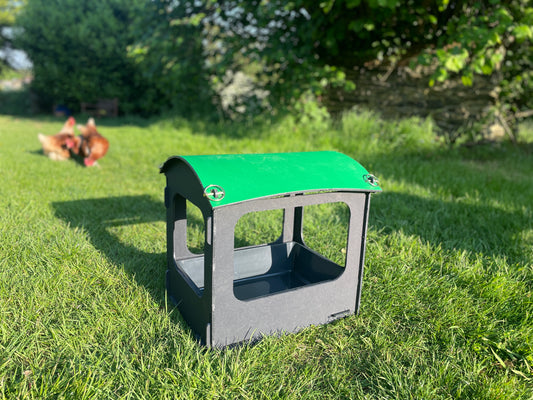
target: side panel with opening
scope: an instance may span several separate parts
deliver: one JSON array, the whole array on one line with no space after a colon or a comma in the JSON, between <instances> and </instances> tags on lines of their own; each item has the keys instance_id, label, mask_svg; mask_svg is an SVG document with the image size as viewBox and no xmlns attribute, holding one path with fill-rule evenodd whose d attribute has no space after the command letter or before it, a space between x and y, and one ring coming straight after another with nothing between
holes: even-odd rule
<instances>
[{"instance_id":1,"label":"side panel with opening","mask_svg":"<svg viewBox=\"0 0 533 400\"><path fill-rule=\"evenodd\" d=\"M280 237L288 237L281 232L283 224L282 210L260 211L247 214L240 218L235 228L234 275L233 289L235 297L240 300L248 300L334 279L340 276L344 270L349 218L349 210L347 205L342 203L303 206L303 230L310 247L297 240L282 241ZM285 217L289 216L293 218L295 214L291 208L285 211ZM248 241L242 241L241 235L245 231L249 237ZM238 247L246 244L248 247ZM297 227L294 231L301 231Z\"/></svg>"},{"instance_id":2,"label":"side panel with opening","mask_svg":"<svg viewBox=\"0 0 533 400\"><path fill-rule=\"evenodd\" d=\"M205 260L204 256L205 240L205 220L200 210L191 202L177 194L173 202L175 211L174 236L173 234L174 246L174 258L177 267L184 278L199 296L202 294L204 286L204 264Z\"/></svg>"}]
</instances>

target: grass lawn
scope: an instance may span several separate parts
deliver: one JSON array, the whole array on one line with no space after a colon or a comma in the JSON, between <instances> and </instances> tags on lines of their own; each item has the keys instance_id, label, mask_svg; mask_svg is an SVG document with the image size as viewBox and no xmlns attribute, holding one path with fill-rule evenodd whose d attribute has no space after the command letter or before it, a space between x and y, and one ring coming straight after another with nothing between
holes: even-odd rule
<instances>
[{"instance_id":1,"label":"grass lawn","mask_svg":"<svg viewBox=\"0 0 533 400\"><path fill-rule=\"evenodd\" d=\"M217 125L167 118L152 120L127 118L97 121L101 132L110 140L110 150L98 167L86 168L73 161L53 162L42 155L36 133L55 134L63 124L63 119L0 116L0 393L0 399L400 399L533 399L533 125L523 126L522 143L451 150L440 144L430 121L410 120L386 122L367 112L353 112L334 124L318 123L297 124L289 118L272 123ZM266 338L256 344L225 350L208 350L198 345L178 312L166 302L164 282L166 241L163 196L165 180L157 168L167 157L179 154L307 151L336 149L356 159L379 178L384 193L372 196L361 312L325 326L309 327L296 334ZM342 233L326 234L316 245L334 258L342 251ZM244 221L243 242L263 241L255 221ZM327 211L316 217L328 220Z\"/></svg>"}]
</instances>

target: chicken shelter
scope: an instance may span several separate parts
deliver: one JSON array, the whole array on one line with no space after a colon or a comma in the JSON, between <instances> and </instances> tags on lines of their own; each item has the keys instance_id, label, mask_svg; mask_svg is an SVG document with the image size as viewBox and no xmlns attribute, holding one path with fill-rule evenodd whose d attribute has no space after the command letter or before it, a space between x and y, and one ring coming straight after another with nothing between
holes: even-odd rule
<instances>
[{"instance_id":1,"label":"chicken shelter","mask_svg":"<svg viewBox=\"0 0 533 400\"><path fill-rule=\"evenodd\" d=\"M166 175L165 202L167 213L167 262L166 283L168 295L202 343L208 346L222 347L268 334L297 331L309 325L322 324L358 312L361 292L367 223L370 195L381 190L376 179L356 161L342 153L326 151L294 153L178 156L168 158L159 170ZM312 248L304 236L305 214L310 207L331 203L342 204L347 210L346 240L342 262L335 262ZM280 231L270 242L239 247L235 238L235 227L244 216L279 209ZM204 234L202 251L191 251L187 243L187 235L191 225L188 207L200 209L202 227Z\"/></svg>"}]
</instances>

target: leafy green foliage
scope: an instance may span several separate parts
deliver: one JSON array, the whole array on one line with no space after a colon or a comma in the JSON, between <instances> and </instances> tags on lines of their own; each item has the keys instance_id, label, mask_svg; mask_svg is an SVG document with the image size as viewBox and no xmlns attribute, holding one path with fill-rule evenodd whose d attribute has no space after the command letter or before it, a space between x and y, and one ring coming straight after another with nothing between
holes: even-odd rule
<instances>
[{"instance_id":1,"label":"leafy green foliage","mask_svg":"<svg viewBox=\"0 0 533 400\"><path fill-rule=\"evenodd\" d=\"M321 100L333 86L354 90L354 84L346 80L344 70L375 60L395 65L408 59L435 67L435 72L428 83L431 87L451 79L461 79L464 85L473 85L477 74L494 76L497 113L517 115L533 108L531 46L533 31L533 7L525 0L485 0L473 3L465 0L321 0L295 0L288 2L281 0L175 1L171 0L97 1L82 5L73 0L57 0L54 4L40 0L30 0L18 22L24 29L21 43L36 65L34 89L49 102L75 104L81 100L93 101L97 97L119 97L124 111L152 114L170 110L187 116L197 112L231 118L266 110L272 113L288 108L304 117L321 114ZM249 89L231 94L233 105L225 105L224 90L240 72L246 75ZM66 20L69 28L63 29Z\"/></svg>"},{"instance_id":2,"label":"leafy green foliage","mask_svg":"<svg viewBox=\"0 0 533 400\"><path fill-rule=\"evenodd\" d=\"M15 20L16 13L20 8L22 6L23 2L11 0L0 0L0 27L12 26Z\"/></svg>"},{"instance_id":3,"label":"leafy green foliage","mask_svg":"<svg viewBox=\"0 0 533 400\"><path fill-rule=\"evenodd\" d=\"M260 65L253 72L255 84L270 91L270 106L291 105L298 101L308 102L310 92L318 101L331 86L341 86L353 90L342 71L370 60L379 60L395 64L403 59L418 55L418 63L437 66L429 86L460 76L464 85L472 85L476 74L494 75L500 93L499 102L512 112L530 108L531 71L533 66L527 55L531 52L531 17L533 8L524 0L503 1L489 0L473 3L461 0L442 0L434 2L415 0L327 0L319 2L308 0L283 1L279 0L264 1L260 0L246 1L222 1L184 2L183 7L176 7L169 12L181 23L203 28L202 32L208 45L203 47L211 80L219 82L227 70L246 70L251 65ZM167 1L159 1L163 6Z\"/></svg>"},{"instance_id":4,"label":"leafy green foliage","mask_svg":"<svg viewBox=\"0 0 533 400\"><path fill-rule=\"evenodd\" d=\"M199 2L188 3L184 6L172 0L162 0L146 3L142 16L133 27L136 40L127 47L127 57L133 62L145 85L143 93L143 112L154 113L169 110L188 117L198 113L207 114L212 113L212 101L213 93L207 73L202 44L203 39L202 28L199 24L204 16L203 8Z\"/></svg>"},{"instance_id":5,"label":"leafy green foliage","mask_svg":"<svg viewBox=\"0 0 533 400\"><path fill-rule=\"evenodd\" d=\"M29 0L16 22L23 30L18 40L18 44L28 55L34 64L34 80L31 88L37 93L44 105L63 104L77 110L81 101L93 102L100 98L119 97L122 110L128 112L143 110L140 98L143 89L142 82L133 64L126 54L126 48L133 40L131 25L144 6L144 0L121 0L81 2L74 0L58 0L53 2L42 0Z\"/></svg>"},{"instance_id":6,"label":"leafy green foliage","mask_svg":"<svg viewBox=\"0 0 533 400\"><path fill-rule=\"evenodd\" d=\"M283 5L279 2L241 2L237 1L217 2L213 1L185 2L178 5L170 0L153 1L139 29L139 40L129 48L129 53L149 80L162 89L163 97L172 97L174 101L181 101L174 93L190 93L184 97L185 102L201 108L211 104L216 107L220 115L234 117L239 105L248 112L275 111L282 105L292 105L301 98L308 99L310 94L315 97L323 95L329 85L343 85L353 91L354 85L346 82L345 75L339 68L325 64L318 67L309 59L313 53L312 39L307 30L298 28L308 21L309 17L306 13L295 13L291 5ZM234 72L244 72L252 83L253 88L242 95L229 112L220 93L231 81L228 77L236 76ZM265 93L269 94L268 102L263 100Z\"/></svg>"},{"instance_id":7,"label":"leafy green foliage","mask_svg":"<svg viewBox=\"0 0 533 400\"><path fill-rule=\"evenodd\" d=\"M523 0L505 1L488 1L472 3L458 2L454 13L445 26L446 36L439 38L437 51L431 52L434 56L420 61L427 63L437 59L439 65L429 84L433 85L436 81L442 82L449 78L449 73L460 74L464 84L468 86L472 85L475 75L494 75L498 94L496 105L505 111L518 112L522 109L533 109L532 95L533 89L533 62L530 55L533 50L533 8L529 2Z\"/></svg>"}]
</instances>

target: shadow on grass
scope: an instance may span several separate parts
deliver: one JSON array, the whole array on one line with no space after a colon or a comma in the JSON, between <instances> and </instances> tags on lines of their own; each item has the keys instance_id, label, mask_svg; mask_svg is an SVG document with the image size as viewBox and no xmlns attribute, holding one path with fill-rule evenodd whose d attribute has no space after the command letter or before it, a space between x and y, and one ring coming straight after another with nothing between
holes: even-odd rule
<instances>
[{"instance_id":1,"label":"shadow on grass","mask_svg":"<svg viewBox=\"0 0 533 400\"><path fill-rule=\"evenodd\" d=\"M415 235L434 246L439 246L448 250L465 250L490 256L506 256L511 262L522 263L527 261L521 251L518 237L523 230L529 229L528 217L522 212L510 212L486 205L473 205L458 201L433 200L402 193L384 192L372 197L370 217L370 226L386 234L399 230L407 235ZM135 278L137 282L148 289L158 301L164 301L166 260L165 253L152 253L143 251L131 244L125 243L111 231L114 227L139 225L152 222L165 221L166 211L162 201L155 201L147 195L140 195L66 201L53 203L56 216L69 224L73 228L80 228L87 232L93 245L100 251L114 264L121 267ZM191 218L191 223L201 229L202 221L198 218ZM163 228L159 235L166 240L166 230ZM344 219L348 217L343 214L338 217Z\"/></svg>"},{"instance_id":2,"label":"shadow on grass","mask_svg":"<svg viewBox=\"0 0 533 400\"><path fill-rule=\"evenodd\" d=\"M114 228L163 221L166 214L163 202L155 201L147 195L141 195L77 200L52 203L57 217L68 223L71 228L81 228L87 233L92 244L108 258L116 267L121 267L141 285L146 288L158 303L163 307L165 300L165 284L166 254L157 252L152 253L141 250L133 245L124 242L110 231ZM166 236L166 230L161 231L162 238Z\"/></svg>"},{"instance_id":3,"label":"shadow on grass","mask_svg":"<svg viewBox=\"0 0 533 400\"><path fill-rule=\"evenodd\" d=\"M414 195L390 192L384 192L378 195L373 196L369 222L370 226L385 234L393 232L401 232L407 235L416 235L433 246L437 246L447 250L463 250L487 256L503 256L507 258L510 264L515 263L522 264L528 261L521 248L520 233L529 228L528 216L521 212L510 212L486 205L474 205L452 200L448 201L427 199Z\"/></svg>"},{"instance_id":4,"label":"shadow on grass","mask_svg":"<svg viewBox=\"0 0 533 400\"><path fill-rule=\"evenodd\" d=\"M67 223L73 229L78 228L85 231L94 247L104 254L111 263L133 277L137 283L144 288L158 305L160 310L169 310L169 317L171 321L193 337L194 334L179 312L166 297L165 281L167 264L166 259L166 252L152 252L142 250L132 244L122 241L120 237L111 232L114 228L128 226L132 227L166 220L166 210L162 201L156 201L146 195L137 195L77 200L52 203L56 216ZM166 229L164 226L159 234L166 240ZM141 229L138 236L144 236ZM201 223L196 220L192 223ZM145 238L140 240L147 242Z\"/></svg>"}]
</instances>

